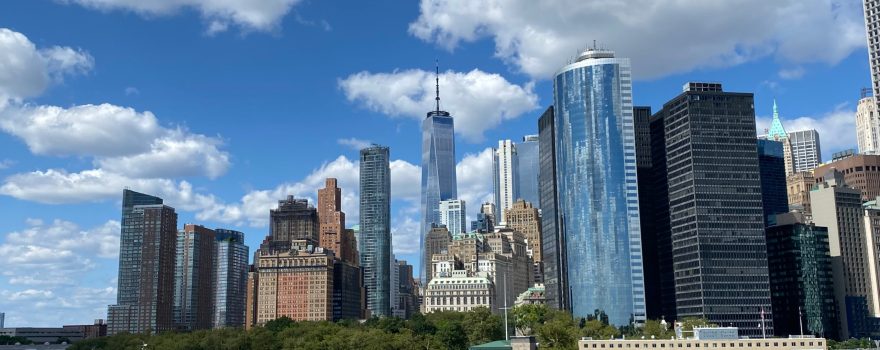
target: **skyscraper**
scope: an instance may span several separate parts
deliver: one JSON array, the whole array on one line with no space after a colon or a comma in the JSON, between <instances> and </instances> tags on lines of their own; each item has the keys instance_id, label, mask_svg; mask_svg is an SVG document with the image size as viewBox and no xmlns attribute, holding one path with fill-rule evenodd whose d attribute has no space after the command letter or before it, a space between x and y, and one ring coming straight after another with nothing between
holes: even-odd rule
<instances>
[{"instance_id":1,"label":"skyscraper","mask_svg":"<svg viewBox=\"0 0 880 350\"><path fill-rule=\"evenodd\" d=\"M117 304L108 307L108 334L112 335L122 332L136 333L168 331L174 329L173 318L174 278L177 225L177 215L173 208L162 205L163 199L125 189L123 193L120 244L120 255L117 296Z\"/></svg>"},{"instance_id":2,"label":"skyscraper","mask_svg":"<svg viewBox=\"0 0 880 350\"><path fill-rule=\"evenodd\" d=\"M761 184L762 204L764 212L765 226L770 226L775 219L777 214L785 213L789 211L788 202L788 196L786 184L784 153L783 143L778 141L759 139L757 145Z\"/></svg>"},{"instance_id":3,"label":"skyscraper","mask_svg":"<svg viewBox=\"0 0 880 350\"><path fill-rule=\"evenodd\" d=\"M880 67L880 0L863 0L867 43L873 92L873 96L880 96Z\"/></svg>"},{"instance_id":4,"label":"skyscraper","mask_svg":"<svg viewBox=\"0 0 880 350\"><path fill-rule=\"evenodd\" d=\"M597 309L604 310L612 324L621 325L645 321L644 288L638 200L635 146L633 124L631 72L628 58L615 58L612 51L591 49L580 54L575 62L560 69L554 80L554 97L557 195L561 229L565 238L571 310L575 317L586 317Z\"/></svg>"},{"instance_id":5,"label":"skyscraper","mask_svg":"<svg viewBox=\"0 0 880 350\"><path fill-rule=\"evenodd\" d=\"M818 165L822 163L821 155L820 140L818 132L812 129L790 132L788 135L788 141L790 145L792 161L792 172L794 173L814 170Z\"/></svg>"},{"instance_id":6,"label":"skyscraper","mask_svg":"<svg viewBox=\"0 0 880 350\"><path fill-rule=\"evenodd\" d=\"M538 176L539 170L539 135L526 135L520 144L516 145L517 157L517 170L516 185L519 195L516 199L522 199L533 204L536 208L540 208Z\"/></svg>"},{"instance_id":7,"label":"skyscraper","mask_svg":"<svg viewBox=\"0 0 880 350\"><path fill-rule=\"evenodd\" d=\"M450 199L446 200L442 200L439 204L440 220L440 224L445 225L451 234L456 234L467 232L466 215L466 204L464 200L456 199Z\"/></svg>"},{"instance_id":8,"label":"skyscraper","mask_svg":"<svg viewBox=\"0 0 880 350\"><path fill-rule=\"evenodd\" d=\"M425 260L421 261L426 268L425 270L427 274L426 285L433 278L435 273L432 268L432 260L434 255L444 252L447 248L452 238L451 234L446 227L434 225L425 238Z\"/></svg>"},{"instance_id":9,"label":"skyscraper","mask_svg":"<svg viewBox=\"0 0 880 350\"><path fill-rule=\"evenodd\" d=\"M517 184L517 164L518 158L515 144L510 140L499 140L497 148L493 150L494 193L495 197L495 203L498 213L498 217L501 225L504 225L504 214L506 210L510 208L519 196Z\"/></svg>"},{"instance_id":10,"label":"skyscraper","mask_svg":"<svg viewBox=\"0 0 880 350\"><path fill-rule=\"evenodd\" d=\"M439 204L441 200L458 198L457 190L454 133L454 124L452 116L448 112L440 110L439 85L439 67L437 71L436 109L427 113L427 117L422 122L421 205L422 218L420 240L420 249L421 261L430 260L430 256L425 257L425 237L431 229L431 225L440 223ZM421 279L426 280L426 266L422 265L421 270Z\"/></svg>"},{"instance_id":11,"label":"skyscraper","mask_svg":"<svg viewBox=\"0 0 880 350\"><path fill-rule=\"evenodd\" d=\"M676 305L676 318L703 317L711 322L739 327L741 335L755 336L763 333L760 326L762 313L771 314L771 310L760 174L756 142L753 94L724 92L718 83L688 83L682 93L665 104L652 118L652 123L663 123L656 130L665 134L657 138L664 140L651 155L665 158L665 170L657 167L666 178L668 197L665 205L669 209L668 222L657 226L665 231L658 236L658 246L671 254L672 261L664 270L674 269L674 290L661 286L667 292L672 291L674 296L664 295L663 299L674 298ZM767 334L773 334L772 321L765 323ZM661 250L661 265L665 255Z\"/></svg>"},{"instance_id":12,"label":"skyscraper","mask_svg":"<svg viewBox=\"0 0 880 350\"><path fill-rule=\"evenodd\" d=\"M390 284L391 280L390 261L392 253L390 223L390 202L391 198L389 156L389 147L376 145L360 150L360 191L359 240L360 264L363 269L367 298L367 306L373 316L391 316ZM439 204L439 200L434 203L434 214Z\"/></svg>"},{"instance_id":13,"label":"skyscraper","mask_svg":"<svg viewBox=\"0 0 880 350\"><path fill-rule=\"evenodd\" d=\"M325 187L318 190L318 209L320 244L322 248L333 250L337 258L358 265L358 254L353 231L345 229L345 213L342 212L341 190L337 185L337 179L328 177L325 181Z\"/></svg>"},{"instance_id":14,"label":"skyscraper","mask_svg":"<svg viewBox=\"0 0 880 350\"><path fill-rule=\"evenodd\" d=\"M880 154L880 114L878 114L878 106L874 96L863 96L859 101L856 113L856 121L857 141L859 153L864 154Z\"/></svg>"},{"instance_id":15,"label":"skyscraper","mask_svg":"<svg viewBox=\"0 0 880 350\"><path fill-rule=\"evenodd\" d=\"M174 300L174 320L176 328L182 330L191 330L210 329L213 324L213 318L215 279L215 264L216 245L215 232L200 225L185 224L184 229L179 231L177 235L177 250L175 267Z\"/></svg>"},{"instance_id":16,"label":"skyscraper","mask_svg":"<svg viewBox=\"0 0 880 350\"><path fill-rule=\"evenodd\" d=\"M542 231L542 246L543 276L545 287L545 293L548 305L557 309L569 309L566 296L568 289L565 280L567 276L564 237L559 226L557 193L555 144L555 127L554 108L550 105L538 120L539 138L539 182L542 217L541 225Z\"/></svg>"},{"instance_id":17,"label":"skyscraper","mask_svg":"<svg viewBox=\"0 0 880 350\"><path fill-rule=\"evenodd\" d=\"M240 327L245 324L245 320L248 270L249 270L248 260L249 250L248 246L244 244L244 234L238 231L223 229L215 229L216 250L215 273L215 283L213 302L213 328L234 327Z\"/></svg>"},{"instance_id":18,"label":"skyscraper","mask_svg":"<svg viewBox=\"0 0 880 350\"><path fill-rule=\"evenodd\" d=\"M877 317L880 312L877 302L880 297L872 287L875 276L871 276L868 260L872 255L868 252L876 249L865 236L861 195L860 191L847 185L841 172L834 168L823 175L822 180L810 194L810 200L813 211L813 220L816 225L828 227L830 253L834 274L835 296L838 306L841 329L840 336L844 338L865 336L863 322L867 315L854 313L853 310L869 308L866 313Z\"/></svg>"},{"instance_id":19,"label":"skyscraper","mask_svg":"<svg viewBox=\"0 0 880 350\"><path fill-rule=\"evenodd\" d=\"M318 245L319 241L319 225L317 212L315 208L309 205L308 200L296 198L291 195L285 200L279 200L277 209L270 209L270 230L269 235L259 247L264 253L268 253L282 251L287 251L291 249L291 242L295 240L307 240L313 245Z\"/></svg>"}]
</instances>

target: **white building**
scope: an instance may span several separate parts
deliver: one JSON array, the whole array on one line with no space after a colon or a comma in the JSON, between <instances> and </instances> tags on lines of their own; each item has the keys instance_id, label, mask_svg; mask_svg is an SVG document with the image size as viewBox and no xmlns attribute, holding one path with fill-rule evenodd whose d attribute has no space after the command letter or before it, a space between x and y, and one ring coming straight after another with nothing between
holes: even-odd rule
<instances>
[{"instance_id":1,"label":"white building","mask_svg":"<svg viewBox=\"0 0 880 350\"><path fill-rule=\"evenodd\" d=\"M788 133L788 141L790 145L791 156L793 164L793 173L808 171L815 169L822 162L821 157L820 141L818 131L811 129L798 131Z\"/></svg>"},{"instance_id":2,"label":"white building","mask_svg":"<svg viewBox=\"0 0 880 350\"><path fill-rule=\"evenodd\" d=\"M466 216L466 204L464 200L456 199L447 199L449 200L444 200L439 203L440 221L441 224L446 226L448 230L451 234L466 233L467 231Z\"/></svg>"},{"instance_id":3,"label":"white building","mask_svg":"<svg viewBox=\"0 0 880 350\"><path fill-rule=\"evenodd\" d=\"M859 153L864 154L880 154L880 124L880 116L878 116L878 108L876 100L873 96L868 96L861 99L858 104L856 114L856 119L857 141Z\"/></svg>"},{"instance_id":4,"label":"white building","mask_svg":"<svg viewBox=\"0 0 880 350\"><path fill-rule=\"evenodd\" d=\"M466 312L478 307L485 307L492 309L494 305L494 289L491 281L487 278L478 274L473 276L463 270L453 270L448 273L437 273L428 284L425 290L424 303L424 309L426 313L438 311L455 311ZM434 265L438 271L443 267Z\"/></svg>"},{"instance_id":5,"label":"white building","mask_svg":"<svg viewBox=\"0 0 880 350\"><path fill-rule=\"evenodd\" d=\"M494 187L495 203L497 211L496 217L500 222L498 223L504 225L504 213L506 209L510 208L518 197L517 178L517 157L515 145L511 140L499 140L498 148L494 150L493 165L494 179L493 183Z\"/></svg>"}]
</instances>

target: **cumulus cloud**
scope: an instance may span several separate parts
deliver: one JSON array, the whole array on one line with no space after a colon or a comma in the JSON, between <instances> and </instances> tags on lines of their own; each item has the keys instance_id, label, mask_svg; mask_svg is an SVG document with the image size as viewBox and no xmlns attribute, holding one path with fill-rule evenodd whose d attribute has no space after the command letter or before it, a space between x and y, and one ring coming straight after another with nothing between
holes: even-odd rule
<instances>
[{"instance_id":1,"label":"cumulus cloud","mask_svg":"<svg viewBox=\"0 0 880 350\"><path fill-rule=\"evenodd\" d=\"M88 72L93 66L94 60L88 53L78 49L57 46L40 49L24 35L6 28L0 28L0 52L4 52L0 57L0 109L10 100L19 100L39 95L52 83L62 82L64 75Z\"/></svg>"},{"instance_id":2,"label":"cumulus cloud","mask_svg":"<svg viewBox=\"0 0 880 350\"><path fill-rule=\"evenodd\" d=\"M86 7L103 11L120 10L130 11L147 16L165 16L174 14L186 9L198 11L207 24L206 32L210 35L225 31L232 25L237 26L246 31L269 31L275 29L279 24L281 20L291 9L302 0L252 0L240 1L218 0L174 0L152 1L130 0L68 0Z\"/></svg>"},{"instance_id":3,"label":"cumulus cloud","mask_svg":"<svg viewBox=\"0 0 880 350\"><path fill-rule=\"evenodd\" d=\"M461 43L490 38L494 41L496 56L536 79L547 79L593 40L617 51L619 57L632 57L633 73L636 78L647 79L694 70L698 68L731 66L768 56L785 63L820 63L835 64L857 49L865 46L864 27L860 2L831 0L778 0L708 1L696 0L674 1L635 0L631 1L602 0L594 1L568 0L554 1L506 0L421 0L419 17L409 26L410 33L423 40L436 43L451 50Z\"/></svg>"},{"instance_id":4,"label":"cumulus cloud","mask_svg":"<svg viewBox=\"0 0 880 350\"><path fill-rule=\"evenodd\" d=\"M411 216L399 215L394 219L394 227L392 227L392 245L395 255L416 254L420 252L419 245L420 228L421 226L419 221ZM410 262L411 264L418 262Z\"/></svg>"},{"instance_id":5,"label":"cumulus cloud","mask_svg":"<svg viewBox=\"0 0 880 350\"><path fill-rule=\"evenodd\" d=\"M450 112L455 119L455 131L469 141L474 142L483 141L483 132L498 125L503 121L516 118L525 113L535 110L538 106L538 97L533 90L533 84L529 83L523 86L511 83L499 74L492 74L475 69L466 73L448 71L440 75L441 95L441 109ZM370 110L386 114L393 117L403 116L419 120L423 119L428 111L433 110L435 105L435 73L416 69L387 73L359 72L339 81L339 85L349 101L358 103Z\"/></svg>"},{"instance_id":6,"label":"cumulus cloud","mask_svg":"<svg viewBox=\"0 0 880 350\"><path fill-rule=\"evenodd\" d=\"M857 148L856 140L855 111L849 103L841 103L831 111L813 116L804 116L793 118L780 117L787 132L815 129L819 134L823 161L830 160L833 153L848 149ZM764 134L773 118L766 116L756 118L757 134Z\"/></svg>"}]
</instances>

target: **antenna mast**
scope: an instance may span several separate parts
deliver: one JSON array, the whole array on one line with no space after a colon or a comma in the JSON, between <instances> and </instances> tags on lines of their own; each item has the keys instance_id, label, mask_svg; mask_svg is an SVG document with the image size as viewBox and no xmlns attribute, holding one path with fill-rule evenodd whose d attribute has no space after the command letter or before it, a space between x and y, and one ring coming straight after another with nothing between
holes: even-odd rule
<instances>
[{"instance_id":1,"label":"antenna mast","mask_svg":"<svg viewBox=\"0 0 880 350\"><path fill-rule=\"evenodd\" d=\"M438 60L435 59L435 70L436 68L435 74L436 92L435 90L436 96L435 98L436 102L436 111L438 112L440 111L440 107L439 86L439 64Z\"/></svg>"}]
</instances>

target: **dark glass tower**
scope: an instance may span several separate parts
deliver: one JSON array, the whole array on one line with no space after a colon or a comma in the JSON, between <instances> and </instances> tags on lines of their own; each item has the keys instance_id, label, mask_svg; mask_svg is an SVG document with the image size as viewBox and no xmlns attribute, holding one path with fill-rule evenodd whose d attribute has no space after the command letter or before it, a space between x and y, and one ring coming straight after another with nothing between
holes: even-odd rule
<instances>
[{"instance_id":1,"label":"dark glass tower","mask_svg":"<svg viewBox=\"0 0 880 350\"><path fill-rule=\"evenodd\" d=\"M358 249L360 253L360 264L363 270L367 299L367 307L373 316L391 316L390 286L391 280L390 262L392 249L391 244L390 219L390 181L389 148L376 145L360 150L360 204Z\"/></svg>"},{"instance_id":2,"label":"dark glass tower","mask_svg":"<svg viewBox=\"0 0 880 350\"><path fill-rule=\"evenodd\" d=\"M186 224L183 230L178 231L175 269L174 316L175 327L180 330L190 330L209 329L213 327L214 290L216 286L215 265L216 247L215 232L200 225Z\"/></svg>"},{"instance_id":3,"label":"dark glass tower","mask_svg":"<svg viewBox=\"0 0 880 350\"><path fill-rule=\"evenodd\" d=\"M721 85L714 83L688 83L683 93L666 103L654 117L663 121L664 129L666 168L665 175L668 188L669 230L660 234L670 238L674 276L677 318L702 317L714 323L739 327L741 336L762 336L761 317L763 311L769 320L771 312L760 173L756 143L753 94L723 92ZM773 334L772 319L763 323L769 336Z\"/></svg>"},{"instance_id":4,"label":"dark glass tower","mask_svg":"<svg viewBox=\"0 0 880 350\"><path fill-rule=\"evenodd\" d=\"M230 327L242 327L245 323L245 303L247 291L247 276L249 267L248 262L249 247L244 244L244 234L238 231L223 229L215 229L216 247L216 259L215 268L216 286L214 293L213 328Z\"/></svg>"},{"instance_id":5,"label":"dark glass tower","mask_svg":"<svg viewBox=\"0 0 880 350\"><path fill-rule=\"evenodd\" d=\"M575 317L584 317L602 309L615 326L645 321L645 300L634 128L633 122L631 74L628 58L615 58L612 51L591 49L582 53L575 62L560 69L554 80L555 141L558 212L565 241L567 264L567 282L569 286L571 311Z\"/></svg>"},{"instance_id":6,"label":"dark glass tower","mask_svg":"<svg viewBox=\"0 0 880 350\"><path fill-rule=\"evenodd\" d=\"M124 189L120 242L120 257L118 281L117 304L108 307L108 335L123 332L135 333L168 331L174 328L173 317L174 277L177 227L177 215L173 208L163 205L160 198Z\"/></svg>"},{"instance_id":7,"label":"dark glass tower","mask_svg":"<svg viewBox=\"0 0 880 350\"><path fill-rule=\"evenodd\" d=\"M455 161L454 126L453 118L448 112L440 110L439 85L439 69L438 71L437 86L436 109L427 113L427 117L422 122L421 207L423 217L421 225L420 246L420 261L431 260L425 256L425 237L430 230L432 224L440 224L439 201L458 198L457 191ZM421 279L425 282L426 276L424 263L421 267Z\"/></svg>"},{"instance_id":8,"label":"dark glass tower","mask_svg":"<svg viewBox=\"0 0 880 350\"><path fill-rule=\"evenodd\" d=\"M666 316L661 310L662 300L660 290L660 271L658 252L658 232L654 223L654 218L657 196L657 190L654 185L654 176L651 149L651 132L650 127L651 107L645 106L634 106L633 110L635 131L637 175L638 182L641 228L641 236L643 251L646 309L646 315L648 319L659 319Z\"/></svg>"},{"instance_id":9,"label":"dark glass tower","mask_svg":"<svg viewBox=\"0 0 880 350\"><path fill-rule=\"evenodd\" d=\"M555 123L553 106L550 106L541 116L538 123L539 135L539 191L542 222L542 250L544 269L545 296L549 305L554 308L566 310L570 308L567 302L566 266L565 241L560 229L557 208L557 197L555 147Z\"/></svg>"},{"instance_id":10,"label":"dark glass tower","mask_svg":"<svg viewBox=\"0 0 880 350\"><path fill-rule=\"evenodd\" d=\"M767 245L773 313L774 329L777 336L800 335L802 325L804 333L829 338L837 339L838 313L835 300L829 241L828 228L808 224L801 213L787 213L781 215L774 221L778 224L767 228Z\"/></svg>"},{"instance_id":11,"label":"dark glass tower","mask_svg":"<svg viewBox=\"0 0 880 350\"><path fill-rule=\"evenodd\" d=\"M539 162L539 135L529 135L523 137L523 142L516 145L516 158L517 156L516 169L517 175L515 180L517 183L516 187L519 194L519 198L531 203L539 209L539 186L538 182Z\"/></svg>"},{"instance_id":12,"label":"dark glass tower","mask_svg":"<svg viewBox=\"0 0 880 350\"><path fill-rule=\"evenodd\" d=\"M760 171L762 199L765 221L765 226L770 226L775 224L776 215L789 212L783 143L778 141L759 139L757 143L758 155Z\"/></svg>"}]
</instances>

